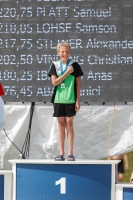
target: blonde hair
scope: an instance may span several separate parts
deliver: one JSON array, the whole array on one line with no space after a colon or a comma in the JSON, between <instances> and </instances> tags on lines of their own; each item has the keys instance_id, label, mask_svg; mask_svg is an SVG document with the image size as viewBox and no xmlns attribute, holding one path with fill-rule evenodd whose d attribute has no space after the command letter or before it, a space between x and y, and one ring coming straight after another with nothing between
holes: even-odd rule
<instances>
[{"instance_id":1,"label":"blonde hair","mask_svg":"<svg viewBox=\"0 0 133 200\"><path fill-rule=\"evenodd\" d=\"M58 43L56 47L57 53L59 52L61 46L67 47L70 51L71 53L71 46L66 42L61 42L59 43Z\"/></svg>"}]
</instances>

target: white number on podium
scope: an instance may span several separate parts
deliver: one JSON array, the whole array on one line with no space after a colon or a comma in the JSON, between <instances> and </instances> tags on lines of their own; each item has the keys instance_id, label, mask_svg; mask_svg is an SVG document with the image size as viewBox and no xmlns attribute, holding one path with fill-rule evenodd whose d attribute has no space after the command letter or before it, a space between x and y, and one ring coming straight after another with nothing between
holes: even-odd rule
<instances>
[{"instance_id":1,"label":"white number on podium","mask_svg":"<svg viewBox=\"0 0 133 200\"><path fill-rule=\"evenodd\" d=\"M60 193L62 194L66 194L66 178L64 177L55 182L55 185L59 185L60 183Z\"/></svg>"}]
</instances>

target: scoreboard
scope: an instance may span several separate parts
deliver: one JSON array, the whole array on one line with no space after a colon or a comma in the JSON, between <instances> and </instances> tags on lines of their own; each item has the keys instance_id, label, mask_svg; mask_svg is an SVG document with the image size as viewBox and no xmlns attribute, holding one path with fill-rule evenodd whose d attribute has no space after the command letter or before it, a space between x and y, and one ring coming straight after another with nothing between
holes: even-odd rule
<instances>
[{"instance_id":1,"label":"scoreboard","mask_svg":"<svg viewBox=\"0 0 133 200\"><path fill-rule=\"evenodd\" d=\"M81 86L80 100L83 102L112 102L133 101L133 12L133 0L66 0L0 0L0 82L4 85L5 95L3 98L5 102L50 102L53 91L53 87L50 78L47 76L51 63L59 59L56 50L57 43L64 41L68 42L71 46L72 50L71 59L79 63L85 75L81 79L82 88Z\"/></svg>"}]
</instances>

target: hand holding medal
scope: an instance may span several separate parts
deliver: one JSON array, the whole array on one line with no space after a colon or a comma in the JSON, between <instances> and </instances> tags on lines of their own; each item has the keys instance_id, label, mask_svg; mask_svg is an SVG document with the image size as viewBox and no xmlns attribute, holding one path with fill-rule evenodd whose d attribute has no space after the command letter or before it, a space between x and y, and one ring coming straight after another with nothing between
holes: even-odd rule
<instances>
[{"instance_id":1,"label":"hand holding medal","mask_svg":"<svg viewBox=\"0 0 133 200\"><path fill-rule=\"evenodd\" d=\"M71 65L69 66L68 67L67 71L68 71L70 75L74 70L72 65Z\"/></svg>"},{"instance_id":2,"label":"hand holding medal","mask_svg":"<svg viewBox=\"0 0 133 200\"><path fill-rule=\"evenodd\" d=\"M71 74L74 70L72 65L68 66L68 67L66 71L68 74ZM64 89L65 87L65 85L64 80L61 84L61 88Z\"/></svg>"}]
</instances>

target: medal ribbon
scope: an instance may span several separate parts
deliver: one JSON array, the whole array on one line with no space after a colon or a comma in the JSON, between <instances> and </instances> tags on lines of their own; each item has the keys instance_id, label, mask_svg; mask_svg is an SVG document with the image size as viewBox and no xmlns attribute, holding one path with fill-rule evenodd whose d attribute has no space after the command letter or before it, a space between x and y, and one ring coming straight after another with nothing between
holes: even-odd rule
<instances>
[{"instance_id":1,"label":"medal ribbon","mask_svg":"<svg viewBox=\"0 0 133 200\"><path fill-rule=\"evenodd\" d=\"M63 75L66 71L70 63L74 63L69 59L66 64L65 69L63 71L63 66L61 60L60 63L61 75ZM64 80L61 82L64 83Z\"/></svg>"}]
</instances>

